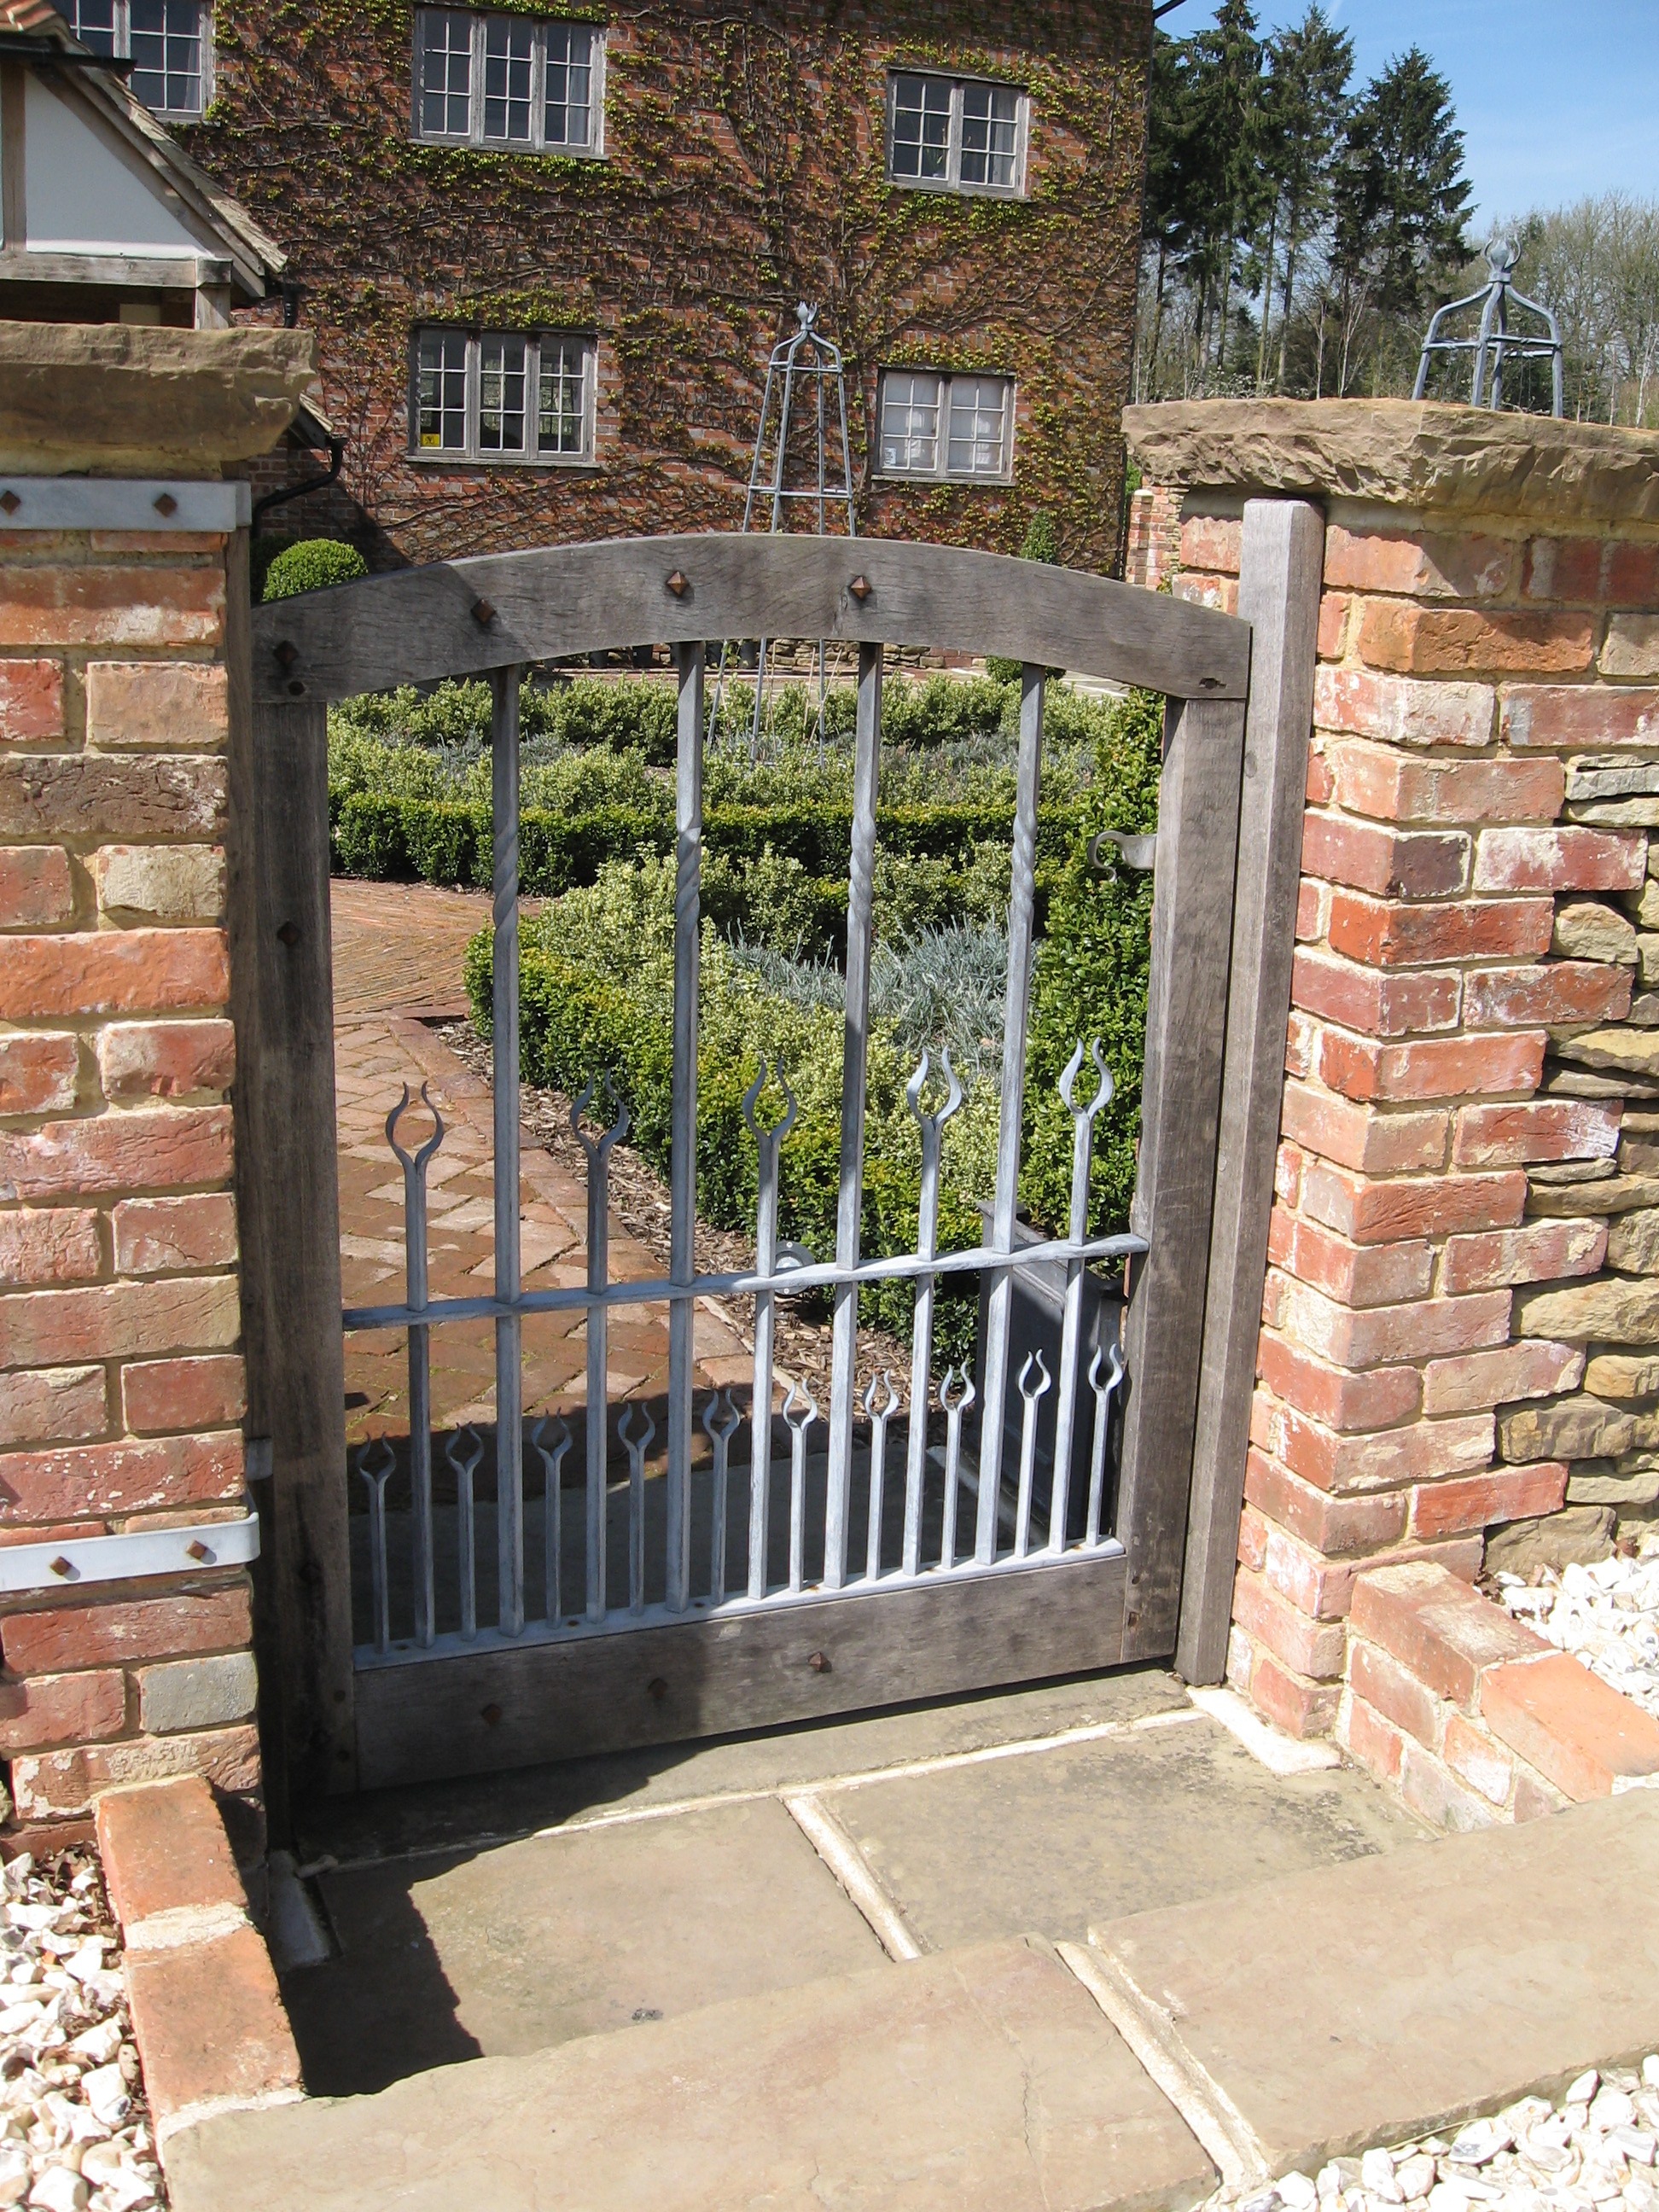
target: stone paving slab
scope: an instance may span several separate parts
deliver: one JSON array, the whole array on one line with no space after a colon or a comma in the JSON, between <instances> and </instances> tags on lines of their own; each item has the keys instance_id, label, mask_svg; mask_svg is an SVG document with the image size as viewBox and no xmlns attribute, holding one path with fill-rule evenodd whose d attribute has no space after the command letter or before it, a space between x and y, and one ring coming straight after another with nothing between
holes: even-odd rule
<instances>
[{"instance_id":1,"label":"stone paving slab","mask_svg":"<svg viewBox=\"0 0 1659 2212\"><path fill-rule=\"evenodd\" d=\"M1028 1938L735 2002L689 2017L577 2042L532 2058L481 2060L400 2084L376 2097L219 2117L176 2141L167 2169L173 2212L1179 2212L1208 2193L1217 2178L1195 2141L1085 1990L1044 1945Z\"/></svg>"},{"instance_id":2,"label":"stone paving slab","mask_svg":"<svg viewBox=\"0 0 1659 2212\"><path fill-rule=\"evenodd\" d=\"M1588 2065L1628 2061L1659 2047L1659 1923L1650 1903L1659 1887L1659 1791L1638 1790L1515 1826L1498 1827L1098 1926L1090 1936L1172 2024L1180 2044L1231 2100L1257 2139L1268 2172L1314 2171L1325 2158L1426 2132L1532 2093L1553 2094Z\"/></svg>"},{"instance_id":3,"label":"stone paving slab","mask_svg":"<svg viewBox=\"0 0 1659 2212\"><path fill-rule=\"evenodd\" d=\"M871 1784L836 1793L830 1801L920 1942L938 1950L1037 1928L1052 1939L1081 1940L1091 1922L1214 1895L1261 1880L1425 1842L1424 1828L1368 1777L1348 1769L1282 1779L1270 1773L1222 1726L1189 1711L1176 1723L1034 1756Z\"/></svg>"},{"instance_id":4,"label":"stone paving slab","mask_svg":"<svg viewBox=\"0 0 1659 2212\"><path fill-rule=\"evenodd\" d=\"M866 1970L883 1959L874 1936L779 1801L769 1797L634 1825L538 1838L479 1853L323 1875L318 1883L342 1955L288 1975L283 1986L309 2089L315 2094L359 2094L416 2070L478 2056L517 2056L629 2025L641 2017L672 2017L732 1997Z\"/></svg>"}]
</instances>

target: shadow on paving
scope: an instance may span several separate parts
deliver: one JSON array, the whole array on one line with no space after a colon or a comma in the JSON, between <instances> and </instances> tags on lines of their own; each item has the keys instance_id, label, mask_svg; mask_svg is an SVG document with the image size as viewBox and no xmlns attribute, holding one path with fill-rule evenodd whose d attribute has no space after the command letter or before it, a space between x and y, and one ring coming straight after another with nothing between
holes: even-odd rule
<instances>
[{"instance_id":1,"label":"shadow on paving","mask_svg":"<svg viewBox=\"0 0 1659 2212\"><path fill-rule=\"evenodd\" d=\"M911 1709L336 1801L302 1814L300 1847L340 1948L333 1960L285 1975L283 1988L313 2094L354 2094L474 2055L507 2056L877 1965L884 1957L868 1928L774 1792L816 1788L854 1840L927 1950L1020 1933L1081 1937L1090 1923L1397 1847L1424 1832L1363 1775L1339 1769L1285 1780L1270 1775L1158 1669L1136 1669ZM1130 1732L987 1758L973 1755L1109 1724ZM967 1754L972 1762L915 1773L888 1771Z\"/></svg>"}]
</instances>

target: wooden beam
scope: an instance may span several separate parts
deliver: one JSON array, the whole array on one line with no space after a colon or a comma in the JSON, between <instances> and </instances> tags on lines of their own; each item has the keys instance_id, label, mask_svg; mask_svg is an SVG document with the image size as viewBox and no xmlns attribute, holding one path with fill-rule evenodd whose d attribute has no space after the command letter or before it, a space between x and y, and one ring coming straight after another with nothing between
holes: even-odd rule
<instances>
[{"instance_id":1,"label":"wooden beam","mask_svg":"<svg viewBox=\"0 0 1659 2212\"><path fill-rule=\"evenodd\" d=\"M1256 499L1245 503L1239 609L1254 629L1251 687L1248 709L1225 1061L1192 1483L1176 1666L1188 1681L1214 1684L1224 1676L1283 1093L1324 551L1324 520L1319 507L1300 501Z\"/></svg>"},{"instance_id":2,"label":"wooden beam","mask_svg":"<svg viewBox=\"0 0 1659 2212\"><path fill-rule=\"evenodd\" d=\"M359 1772L365 1788L459 1775L841 1714L1110 1666L1117 1660L1121 1633L1125 1560L1116 1554L870 1594L854 1593L805 1605L620 1634L514 1645L464 1656L364 1668L356 1685Z\"/></svg>"},{"instance_id":3,"label":"wooden beam","mask_svg":"<svg viewBox=\"0 0 1659 2212\"><path fill-rule=\"evenodd\" d=\"M354 1787L353 1716L331 949L325 709L308 703L253 708L246 781L249 829L232 910L242 915L237 1096L238 1195L244 1258L243 1312L249 1367L249 1434L270 1440L269 1579L278 1649L283 1742L293 1789L302 1795Z\"/></svg>"},{"instance_id":4,"label":"wooden beam","mask_svg":"<svg viewBox=\"0 0 1659 2212\"><path fill-rule=\"evenodd\" d=\"M1176 1649L1210 1244L1224 1042L1245 709L1240 703L1194 702L1169 708L1159 805L1140 1144L1131 1226L1149 1239L1149 1253L1133 1268L1125 1343L1127 1373L1121 1469L1115 1525L1129 1552L1123 1657L1165 1656Z\"/></svg>"},{"instance_id":5,"label":"wooden beam","mask_svg":"<svg viewBox=\"0 0 1659 2212\"><path fill-rule=\"evenodd\" d=\"M25 111L26 99L26 74L24 65L15 62L0 63L0 264L16 255L22 259L27 242ZM0 275L9 273L0 267Z\"/></svg>"},{"instance_id":6,"label":"wooden beam","mask_svg":"<svg viewBox=\"0 0 1659 2212\"><path fill-rule=\"evenodd\" d=\"M710 534L605 542L486 556L379 576L260 607L254 614L253 677L256 699L319 702L403 684L599 650L766 635L954 648L1109 678L1181 698L1243 699L1248 682L1249 631L1233 617L1104 579L998 555L896 541Z\"/></svg>"}]
</instances>

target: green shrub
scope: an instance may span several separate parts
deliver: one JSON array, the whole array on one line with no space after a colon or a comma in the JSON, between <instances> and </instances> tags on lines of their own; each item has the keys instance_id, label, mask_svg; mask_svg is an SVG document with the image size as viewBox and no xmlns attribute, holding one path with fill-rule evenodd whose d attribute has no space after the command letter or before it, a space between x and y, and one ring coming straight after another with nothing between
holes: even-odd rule
<instances>
[{"instance_id":1,"label":"green shrub","mask_svg":"<svg viewBox=\"0 0 1659 2212\"><path fill-rule=\"evenodd\" d=\"M367 564L359 550L342 540L322 538L296 541L270 560L265 570L262 597L266 603L360 579L368 574Z\"/></svg>"},{"instance_id":2,"label":"green shrub","mask_svg":"<svg viewBox=\"0 0 1659 2212\"><path fill-rule=\"evenodd\" d=\"M1022 543L1019 557L1048 565L1059 565L1061 562L1053 515L1044 510L1032 514ZM988 678L1006 684L1018 684L1021 678L1021 663L998 656L988 656L986 665Z\"/></svg>"},{"instance_id":3,"label":"green shrub","mask_svg":"<svg viewBox=\"0 0 1659 2212\"><path fill-rule=\"evenodd\" d=\"M1035 977L1028 1059L1023 1200L1039 1219L1062 1228L1066 1222L1070 1189L1071 1118L1055 1087L1077 1040L1099 1039L1115 1080L1115 1095L1097 1121L1091 1179L1090 1228L1093 1234L1111 1234L1126 1228L1133 1187L1146 1025L1152 876L1118 867L1110 881L1086 861L1089 838L1104 828L1139 834L1156 828L1164 702L1152 694L1133 693L1121 702L1100 744L1097 772L1073 848L1052 894ZM1087 1060L1076 1082L1079 1103L1092 1097L1097 1079Z\"/></svg>"}]
</instances>

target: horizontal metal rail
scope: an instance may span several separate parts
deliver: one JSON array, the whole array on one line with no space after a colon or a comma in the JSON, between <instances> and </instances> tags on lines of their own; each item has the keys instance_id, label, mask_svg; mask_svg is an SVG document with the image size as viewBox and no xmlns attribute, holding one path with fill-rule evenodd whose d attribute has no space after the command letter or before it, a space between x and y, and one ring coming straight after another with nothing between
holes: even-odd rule
<instances>
[{"instance_id":1,"label":"horizontal metal rail","mask_svg":"<svg viewBox=\"0 0 1659 2212\"><path fill-rule=\"evenodd\" d=\"M1079 1242L1057 1239L1004 1251L983 1246L932 1256L892 1255L847 1265L813 1262L762 1273L745 1272L699 1274L681 1284L666 1278L613 1282L600 1290L576 1287L522 1292L510 1304L493 1297L438 1299L416 1308L408 1304L343 1309L343 1325L349 1331L432 1325L527 1314L701 1297L754 1295L798 1296L811 1290L951 1273L1016 1270L1058 1262L1087 1263L1143 1255L1149 1249L1146 1238L1130 1232Z\"/></svg>"}]
</instances>

